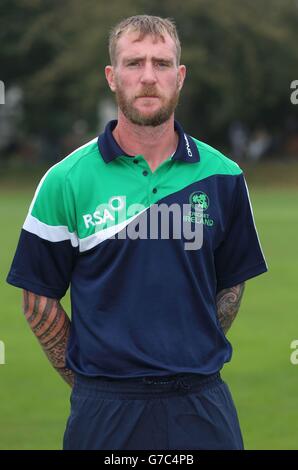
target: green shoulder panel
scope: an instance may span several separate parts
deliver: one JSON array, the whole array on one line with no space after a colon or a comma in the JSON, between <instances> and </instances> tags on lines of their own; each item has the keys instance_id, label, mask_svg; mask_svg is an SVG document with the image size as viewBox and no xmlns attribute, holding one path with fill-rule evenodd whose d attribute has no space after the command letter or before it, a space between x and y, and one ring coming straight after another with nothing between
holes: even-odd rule
<instances>
[{"instance_id":1,"label":"green shoulder panel","mask_svg":"<svg viewBox=\"0 0 298 470\"><path fill-rule=\"evenodd\" d=\"M30 208L31 215L47 225L58 226L67 226L71 232L75 231L75 210L73 200L72 185L69 184L68 176L72 169L81 159L86 158L97 150L97 139L95 139L76 150L59 162L50 168L41 180L36 190L35 195Z\"/></svg>"},{"instance_id":2,"label":"green shoulder panel","mask_svg":"<svg viewBox=\"0 0 298 470\"><path fill-rule=\"evenodd\" d=\"M200 153L202 168L202 179L211 176L219 174L230 175L238 175L242 173L242 171L238 164L229 158L224 155L219 151L207 144L192 137L195 142Z\"/></svg>"}]
</instances>

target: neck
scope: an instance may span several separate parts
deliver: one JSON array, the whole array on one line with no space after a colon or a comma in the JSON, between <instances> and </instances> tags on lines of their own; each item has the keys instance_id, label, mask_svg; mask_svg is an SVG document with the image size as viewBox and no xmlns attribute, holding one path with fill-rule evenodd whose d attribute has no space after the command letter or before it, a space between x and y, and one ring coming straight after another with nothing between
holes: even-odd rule
<instances>
[{"instance_id":1,"label":"neck","mask_svg":"<svg viewBox=\"0 0 298 470\"><path fill-rule=\"evenodd\" d=\"M119 110L117 125L112 133L119 146L129 155L142 155L146 160L152 171L153 171L166 159L175 152L178 144L178 136L174 129L174 115L172 115L168 121L156 127L150 126L142 126L131 123Z\"/></svg>"}]
</instances>

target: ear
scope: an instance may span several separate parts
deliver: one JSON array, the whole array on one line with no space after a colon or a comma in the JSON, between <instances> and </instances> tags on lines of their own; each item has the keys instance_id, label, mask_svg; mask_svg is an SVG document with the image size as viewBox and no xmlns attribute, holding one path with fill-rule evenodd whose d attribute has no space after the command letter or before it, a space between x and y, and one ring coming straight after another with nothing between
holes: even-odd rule
<instances>
[{"instance_id":1,"label":"ear","mask_svg":"<svg viewBox=\"0 0 298 470\"><path fill-rule=\"evenodd\" d=\"M109 65L105 67L105 76L111 90L111 91L115 92L116 88L115 82L114 71L114 67L110 65Z\"/></svg>"},{"instance_id":2,"label":"ear","mask_svg":"<svg viewBox=\"0 0 298 470\"><path fill-rule=\"evenodd\" d=\"M179 65L178 70L178 83L179 89L180 91L183 86L186 74L186 66L184 65Z\"/></svg>"}]
</instances>

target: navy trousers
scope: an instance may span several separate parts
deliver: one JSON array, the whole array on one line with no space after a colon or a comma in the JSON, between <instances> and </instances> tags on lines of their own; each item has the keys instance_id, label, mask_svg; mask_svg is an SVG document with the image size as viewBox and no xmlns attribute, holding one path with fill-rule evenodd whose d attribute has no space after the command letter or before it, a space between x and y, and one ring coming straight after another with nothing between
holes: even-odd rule
<instances>
[{"instance_id":1,"label":"navy trousers","mask_svg":"<svg viewBox=\"0 0 298 470\"><path fill-rule=\"evenodd\" d=\"M64 435L63 450L178 450L243 449L243 442L236 410L228 387L218 373L208 377L195 374L179 374L168 376L133 378L125 379L87 378L76 374L74 387L71 394L71 411Z\"/></svg>"}]
</instances>

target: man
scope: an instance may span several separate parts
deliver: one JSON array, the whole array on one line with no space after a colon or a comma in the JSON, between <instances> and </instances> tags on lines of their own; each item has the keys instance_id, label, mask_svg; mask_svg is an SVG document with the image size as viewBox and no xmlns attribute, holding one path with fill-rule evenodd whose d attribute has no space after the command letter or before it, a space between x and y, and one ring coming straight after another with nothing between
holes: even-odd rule
<instances>
[{"instance_id":1,"label":"man","mask_svg":"<svg viewBox=\"0 0 298 470\"><path fill-rule=\"evenodd\" d=\"M231 357L232 348L225 335L238 311L246 280L267 270L256 232L244 177L239 166L211 147L186 134L173 115L185 77L186 69L180 62L180 44L174 24L170 20L144 15L126 19L114 28L110 37L110 65L104 69L109 86L116 95L118 106L118 119L108 123L103 134L75 151L48 171L38 186L22 231L8 282L24 289L24 311L30 325L54 367L73 388L71 396L71 412L64 437L64 449L243 449L243 444L236 411L228 388L218 372ZM171 206L188 209L173 216L169 225L170 237L164 237L164 230L158 228L158 236L149 236L154 226L151 209ZM176 225L183 220L183 227L192 227L203 239L196 249L185 247L186 235ZM71 322L59 302L71 285L72 316ZM137 236L141 224L145 232Z\"/></svg>"}]
</instances>

